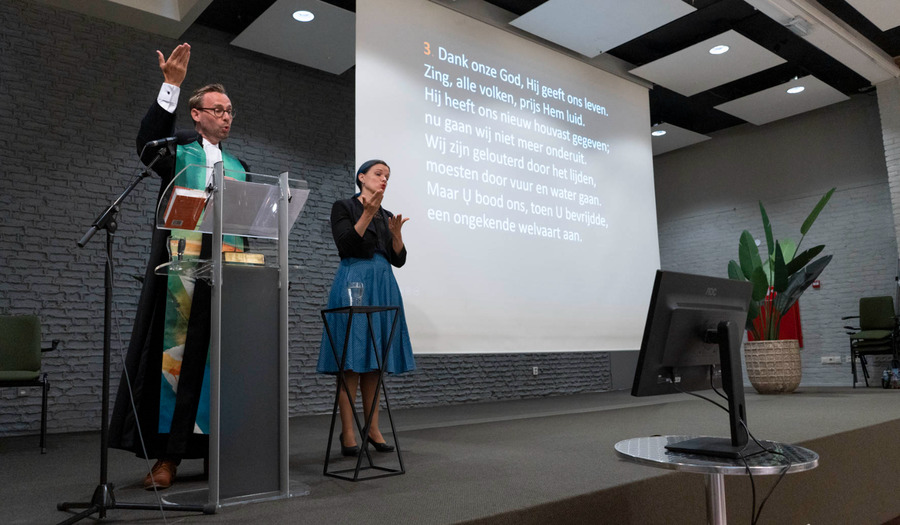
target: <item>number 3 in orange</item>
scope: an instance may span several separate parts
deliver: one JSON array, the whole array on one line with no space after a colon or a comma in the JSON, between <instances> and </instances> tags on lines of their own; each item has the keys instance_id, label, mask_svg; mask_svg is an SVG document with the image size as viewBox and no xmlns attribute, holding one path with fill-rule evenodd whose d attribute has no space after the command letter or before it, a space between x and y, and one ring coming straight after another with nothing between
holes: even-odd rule
<instances>
[{"instance_id":1,"label":"number 3 in orange","mask_svg":"<svg viewBox=\"0 0 900 525\"><path fill-rule=\"evenodd\" d=\"M424 43L424 53L425 55L429 55L431 54L429 41L428 43L427 41L425 42Z\"/></svg>"}]
</instances>

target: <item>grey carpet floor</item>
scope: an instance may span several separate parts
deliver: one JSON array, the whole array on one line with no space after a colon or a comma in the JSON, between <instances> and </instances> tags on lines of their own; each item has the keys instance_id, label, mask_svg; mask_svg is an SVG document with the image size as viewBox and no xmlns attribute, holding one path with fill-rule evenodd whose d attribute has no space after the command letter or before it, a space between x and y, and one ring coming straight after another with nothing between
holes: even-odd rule
<instances>
[{"instance_id":1,"label":"grey carpet floor","mask_svg":"<svg viewBox=\"0 0 900 525\"><path fill-rule=\"evenodd\" d=\"M322 476L322 470L330 415L291 418L290 471L293 491L303 495L281 500L224 507L214 515L120 509L109 510L105 523L288 523L445 524L485 518L668 474L662 471L618 460L612 447L617 441L633 437L663 434L724 435L727 431L726 414L700 400L682 395L635 399L623 391L459 406L394 410L407 474L355 483ZM99 434L50 434L47 454L40 455L36 435L0 438L0 504L3 524L59 523L72 514L56 510L57 502L89 500L99 481ZM802 389L791 396L746 395L750 428L758 438L797 443L900 418L900 392L877 389ZM154 503L155 495L139 487L148 464L127 453L111 449L109 457L109 481L114 484L117 502ZM159 494L173 501L188 501L204 488L201 460L183 462L177 485ZM396 456L376 455L388 465ZM382 419L382 428L387 436L387 418ZM81 522L96 523L96 515Z\"/></svg>"}]
</instances>

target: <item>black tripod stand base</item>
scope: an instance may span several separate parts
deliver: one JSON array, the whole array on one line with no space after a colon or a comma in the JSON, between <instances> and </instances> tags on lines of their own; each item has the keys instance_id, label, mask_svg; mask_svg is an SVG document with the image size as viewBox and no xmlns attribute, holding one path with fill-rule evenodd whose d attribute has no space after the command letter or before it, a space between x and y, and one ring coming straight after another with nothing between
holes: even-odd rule
<instances>
[{"instance_id":1,"label":"black tripod stand base","mask_svg":"<svg viewBox=\"0 0 900 525\"><path fill-rule=\"evenodd\" d=\"M66 511L72 509L87 509L59 523L59 525L68 525L73 524L97 512L99 518L105 518L107 510L119 509L146 510L153 511L157 510L187 512L201 512L205 514L214 514L216 510L214 506L159 504L116 503L113 484L99 485L95 490L91 502L64 502L57 505L58 511Z\"/></svg>"}]
</instances>

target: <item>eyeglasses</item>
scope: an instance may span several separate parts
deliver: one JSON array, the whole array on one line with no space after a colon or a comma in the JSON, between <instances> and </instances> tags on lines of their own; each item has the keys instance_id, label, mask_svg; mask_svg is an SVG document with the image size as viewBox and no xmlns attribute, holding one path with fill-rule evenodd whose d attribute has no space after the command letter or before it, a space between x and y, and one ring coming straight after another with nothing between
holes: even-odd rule
<instances>
[{"instance_id":1,"label":"eyeglasses","mask_svg":"<svg viewBox=\"0 0 900 525\"><path fill-rule=\"evenodd\" d=\"M221 107L215 107L213 108L198 108L196 109L211 111L216 118L222 118L225 113L229 114L230 117L233 118L235 117L235 109L225 109Z\"/></svg>"}]
</instances>

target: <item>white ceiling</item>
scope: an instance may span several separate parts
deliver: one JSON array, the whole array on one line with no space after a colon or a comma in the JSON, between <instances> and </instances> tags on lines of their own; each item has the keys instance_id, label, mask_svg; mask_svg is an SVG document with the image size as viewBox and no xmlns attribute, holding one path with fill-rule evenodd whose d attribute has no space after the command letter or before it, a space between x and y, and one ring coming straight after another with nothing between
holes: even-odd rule
<instances>
[{"instance_id":1,"label":"white ceiling","mask_svg":"<svg viewBox=\"0 0 900 525\"><path fill-rule=\"evenodd\" d=\"M278 0L232 41L233 45L335 74L341 74L355 64L355 13L334 6L318 0ZM296 10L308 10L316 15L311 22L298 22L291 17Z\"/></svg>"},{"instance_id":2,"label":"white ceiling","mask_svg":"<svg viewBox=\"0 0 900 525\"><path fill-rule=\"evenodd\" d=\"M823 107L835 103L848 100L848 97L813 76L806 76L728 102L714 107L758 126L777 120ZM787 93L788 88L803 86L804 90L800 93L794 94Z\"/></svg>"},{"instance_id":3,"label":"white ceiling","mask_svg":"<svg viewBox=\"0 0 900 525\"><path fill-rule=\"evenodd\" d=\"M686 96L690 96L764 70L787 61L733 30L730 30L660 59L631 70L629 72ZM726 45L730 48L726 53L717 55L711 54L709 49L718 45Z\"/></svg>"},{"instance_id":4,"label":"white ceiling","mask_svg":"<svg viewBox=\"0 0 900 525\"><path fill-rule=\"evenodd\" d=\"M550 0L512 21L511 25L589 57L593 57L694 11L692 7L680 0Z\"/></svg>"},{"instance_id":5,"label":"white ceiling","mask_svg":"<svg viewBox=\"0 0 900 525\"><path fill-rule=\"evenodd\" d=\"M41 3L85 14L94 17L172 38L178 39L206 8L214 0L36 0Z\"/></svg>"},{"instance_id":6,"label":"white ceiling","mask_svg":"<svg viewBox=\"0 0 900 525\"><path fill-rule=\"evenodd\" d=\"M664 122L651 127L651 132L665 131L665 134L661 136L651 136L652 152L654 156L702 142L710 139L711 137L688 130L672 124Z\"/></svg>"},{"instance_id":7,"label":"white ceiling","mask_svg":"<svg viewBox=\"0 0 900 525\"><path fill-rule=\"evenodd\" d=\"M850 5L883 31L887 31L895 27L900 26L900 3L896 0L846 0Z\"/></svg>"}]
</instances>

